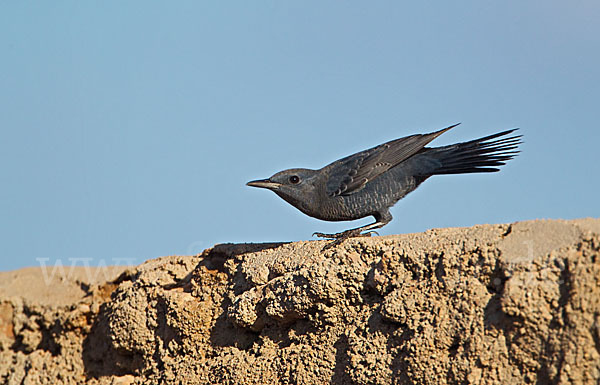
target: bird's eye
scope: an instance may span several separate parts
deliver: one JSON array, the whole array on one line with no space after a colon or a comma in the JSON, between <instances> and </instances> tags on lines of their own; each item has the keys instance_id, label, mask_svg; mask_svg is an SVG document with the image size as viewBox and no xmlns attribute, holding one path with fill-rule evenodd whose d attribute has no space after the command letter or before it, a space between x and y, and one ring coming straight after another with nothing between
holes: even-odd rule
<instances>
[{"instance_id":1,"label":"bird's eye","mask_svg":"<svg viewBox=\"0 0 600 385\"><path fill-rule=\"evenodd\" d=\"M300 182L300 178L298 176L294 175L290 176L289 179L290 183L294 184L298 184Z\"/></svg>"}]
</instances>

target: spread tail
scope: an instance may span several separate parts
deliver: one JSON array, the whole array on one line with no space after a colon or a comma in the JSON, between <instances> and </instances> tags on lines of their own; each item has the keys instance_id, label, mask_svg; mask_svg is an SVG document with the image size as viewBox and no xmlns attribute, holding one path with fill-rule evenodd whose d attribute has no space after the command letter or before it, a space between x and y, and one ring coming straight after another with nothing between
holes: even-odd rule
<instances>
[{"instance_id":1,"label":"spread tail","mask_svg":"<svg viewBox=\"0 0 600 385\"><path fill-rule=\"evenodd\" d=\"M442 147L432 148L426 148L421 151L428 157L435 159L440 165L430 175L493 172L499 171L498 167L504 165L509 160L516 156L520 151L516 150L521 142L522 135L517 135L506 137L518 129L513 129L470 141ZM495 138L505 137L500 139Z\"/></svg>"}]
</instances>

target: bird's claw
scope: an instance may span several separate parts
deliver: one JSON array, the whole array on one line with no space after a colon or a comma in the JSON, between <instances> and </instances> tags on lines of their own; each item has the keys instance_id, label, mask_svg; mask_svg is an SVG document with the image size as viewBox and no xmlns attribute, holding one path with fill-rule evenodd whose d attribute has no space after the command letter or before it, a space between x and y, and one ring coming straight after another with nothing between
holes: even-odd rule
<instances>
[{"instance_id":1,"label":"bird's claw","mask_svg":"<svg viewBox=\"0 0 600 385\"><path fill-rule=\"evenodd\" d=\"M319 232L314 233L313 236L317 236L323 238L331 240L332 241L324 246L322 250L323 252L338 245L339 245L349 238L360 237L370 237L373 233L378 234L377 232L373 231L368 231L364 233L361 232L361 229L351 229L343 232L332 234L319 233Z\"/></svg>"},{"instance_id":2,"label":"bird's claw","mask_svg":"<svg viewBox=\"0 0 600 385\"><path fill-rule=\"evenodd\" d=\"M360 229L352 229L337 233L332 234L316 232L312 235L321 238L337 240L344 240L349 238L358 237L369 237L373 234L380 235L375 231L369 231L362 233Z\"/></svg>"},{"instance_id":3,"label":"bird's claw","mask_svg":"<svg viewBox=\"0 0 600 385\"><path fill-rule=\"evenodd\" d=\"M336 234L330 234L318 232L314 232L312 235L313 237L315 236L321 238L331 239L335 239L336 238Z\"/></svg>"}]
</instances>

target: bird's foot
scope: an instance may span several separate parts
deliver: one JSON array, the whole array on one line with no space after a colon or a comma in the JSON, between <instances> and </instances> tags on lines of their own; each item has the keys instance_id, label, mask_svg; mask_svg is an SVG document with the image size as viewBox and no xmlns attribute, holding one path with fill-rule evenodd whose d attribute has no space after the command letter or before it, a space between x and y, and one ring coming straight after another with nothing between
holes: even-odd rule
<instances>
[{"instance_id":1,"label":"bird's foot","mask_svg":"<svg viewBox=\"0 0 600 385\"><path fill-rule=\"evenodd\" d=\"M349 238L358 237L371 237L372 234L380 235L375 231L368 231L363 234L361 229L351 229L339 233L331 234L316 232L312 235L321 238L339 240L341 241Z\"/></svg>"},{"instance_id":2,"label":"bird's foot","mask_svg":"<svg viewBox=\"0 0 600 385\"><path fill-rule=\"evenodd\" d=\"M369 231L362 233L361 229L351 229L343 232L332 234L319 233L319 232L314 233L313 236L317 236L321 238L325 238L333 241L324 246L322 250L323 252L342 243L346 240L350 238L359 237L370 237L374 233L378 235L378 233L374 231Z\"/></svg>"}]
</instances>

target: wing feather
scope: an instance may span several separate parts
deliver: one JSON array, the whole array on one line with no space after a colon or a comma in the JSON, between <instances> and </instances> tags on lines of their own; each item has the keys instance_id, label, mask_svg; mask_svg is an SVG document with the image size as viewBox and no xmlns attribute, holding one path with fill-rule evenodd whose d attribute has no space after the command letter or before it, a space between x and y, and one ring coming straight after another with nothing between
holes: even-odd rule
<instances>
[{"instance_id":1,"label":"wing feather","mask_svg":"<svg viewBox=\"0 0 600 385\"><path fill-rule=\"evenodd\" d=\"M371 180L415 154L433 140L445 132L458 125L457 124L438 131L427 134L420 134L409 136L391 141L347 157L332 163L324 168L330 168L329 173L329 178L326 185L328 196L348 195L359 191Z\"/></svg>"}]
</instances>

